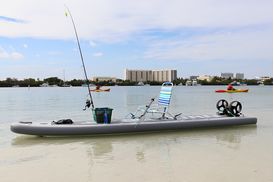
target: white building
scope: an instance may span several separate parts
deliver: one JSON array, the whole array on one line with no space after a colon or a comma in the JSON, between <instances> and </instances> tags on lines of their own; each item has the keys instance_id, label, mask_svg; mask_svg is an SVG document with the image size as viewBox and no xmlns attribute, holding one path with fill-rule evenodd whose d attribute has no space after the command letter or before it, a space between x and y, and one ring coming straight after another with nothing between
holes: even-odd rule
<instances>
[{"instance_id":1,"label":"white building","mask_svg":"<svg viewBox=\"0 0 274 182\"><path fill-rule=\"evenodd\" d=\"M260 77L260 80L264 81L267 80L271 79L271 77L267 76L264 76Z\"/></svg>"},{"instance_id":2,"label":"white building","mask_svg":"<svg viewBox=\"0 0 274 182\"><path fill-rule=\"evenodd\" d=\"M124 79L127 80L138 82L154 81L161 82L169 81L173 81L177 79L177 70L170 70L172 69L166 70L130 70L126 69L125 72Z\"/></svg>"},{"instance_id":3,"label":"white building","mask_svg":"<svg viewBox=\"0 0 274 182\"><path fill-rule=\"evenodd\" d=\"M208 75L202 75L204 76L199 76L198 75L197 80L205 80L209 82L213 79L213 77Z\"/></svg>"}]
</instances>

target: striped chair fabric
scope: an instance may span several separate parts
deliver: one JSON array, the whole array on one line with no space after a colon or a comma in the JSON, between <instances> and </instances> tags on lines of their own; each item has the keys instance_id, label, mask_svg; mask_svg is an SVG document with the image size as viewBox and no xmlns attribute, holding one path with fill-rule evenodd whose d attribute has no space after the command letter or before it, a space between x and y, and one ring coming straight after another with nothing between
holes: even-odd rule
<instances>
[{"instance_id":1,"label":"striped chair fabric","mask_svg":"<svg viewBox=\"0 0 274 182\"><path fill-rule=\"evenodd\" d=\"M174 85L167 85L167 86L163 84L162 88L161 89L158 101L158 105L168 106L170 103L171 99L172 87ZM168 81L167 83L169 83Z\"/></svg>"}]
</instances>

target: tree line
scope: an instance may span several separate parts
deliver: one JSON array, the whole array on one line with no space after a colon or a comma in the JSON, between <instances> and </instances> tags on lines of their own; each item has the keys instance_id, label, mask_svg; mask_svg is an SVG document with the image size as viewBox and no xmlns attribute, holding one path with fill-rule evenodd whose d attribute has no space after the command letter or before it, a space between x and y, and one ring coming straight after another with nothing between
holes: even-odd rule
<instances>
[{"instance_id":1,"label":"tree line","mask_svg":"<svg viewBox=\"0 0 274 182\"><path fill-rule=\"evenodd\" d=\"M253 85L259 85L260 81L257 79L236 79L230 78L226 79L226 78L214 76L210 81L204 80L197 80L197 84L206 85L227 85L233 82L237 82L242 84ZM178 79L173 82L173 83L177 85L181 83L184 85L186 84L186 83L189 79L178 78ZM273 85L273 78L269 78L271 79L265 80L264 79L263 84L266 85Z\"/></svg>"},{"instance_id":2,"label":"tree line","mask_svg":"<svg viewBox=\"0 0 274 182\"><path fill-rule=\"evenodd\" d=\"M71 85L72 86L82 86L83 84L87 84L86 80L80 79L74 79L69 81L65 81L57 77L48 77L50 78L43 79L43 80L31 78L23 79L24 80L19 80L15 78L6 78L6 80L0 80L0 87L11 87L15 86L24 87L38 87L42 85L43 83L47 83L50 86L56 85L59 86ZM259 84L258 80L254 79L230 79L232 78L227 79L220 77L215 77L210 81L202 80L198 80L197 84L206 85L227 85L232 82L234 81L242 83L249 85L257 85ZM138 84L138 82L134 82L127 80L116 79L118 80L115 82L110 81L112 80L106 81L89 81L89 84L91 84L103 86L112 86L116 85L123 86L133 86ZM186 83L189 79L179 78L175 80L172 82L176 85L185 85ZM144 82L144 84L155 85L161 85L162 83L163 82L150 81L146 81L148 82ZM264 85L273 85L273 78L269 78L271 79L263 81Z\"/></svg>"}]
</instances>

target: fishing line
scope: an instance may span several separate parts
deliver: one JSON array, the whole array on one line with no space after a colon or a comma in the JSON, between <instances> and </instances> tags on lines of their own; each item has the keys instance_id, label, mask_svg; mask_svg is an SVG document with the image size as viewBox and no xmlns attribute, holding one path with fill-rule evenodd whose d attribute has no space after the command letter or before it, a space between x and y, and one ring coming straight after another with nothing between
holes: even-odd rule
<instances>
[{"instance_id":1,"label":"fishing line","mask_svg":"<svg viewBox=\"0 0 274 182\"><path fill-rule=\"evenodd\" d=\"M66 16L69 15L71 19L73 25L74 31L76 38L79 51L81 59L84 72L87 86L88 90L89 98L90 96L90 100L89 103L87 99L86 103L86 107L85 108L90 106L91 104L92 108L93 109L94 109L94 105L90 89L89 81L87 75L86 69L83 57L81 48L79 39L78 35L74 21L74 20L71 13L69 9L66 5L64 5L67 10L68 14L66 12L65 14Z\"/></svg>"}]
</instances>

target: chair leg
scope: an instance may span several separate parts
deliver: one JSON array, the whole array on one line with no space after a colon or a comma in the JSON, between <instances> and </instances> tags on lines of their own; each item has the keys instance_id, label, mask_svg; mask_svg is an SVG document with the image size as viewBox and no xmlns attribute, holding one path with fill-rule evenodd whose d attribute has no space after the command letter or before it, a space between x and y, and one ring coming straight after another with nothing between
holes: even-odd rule
<instances>
[{"instance_id":1,"label":"chair leg","mask_svg":"<svg viewBox=\"0 0 274 182\"><path fill-rule=\"evenodd\" d=\"M166 108L165 106L164 111L161 118L164 119L166 119L166 115L165 117L166 112Z\"/></svg>"},{"instance_id":2,"label":"chair leg","mask_svg":"<svg viewBox=\"0 0 274 182\"><path fill-rule=\"evenodd\" d=\"M135 114L131 113L130 112L131 118L131 119L135 119L136 118Z\"/></svg>"},{"instance_id":3,"label":"chair leg","mask_svg":"<svg viewBox=\"0 0 274 182\"><path fill-rule=\"evenodd\" d=\"M180 114L176 114L174 117L175 120L177 120L177 117L181 115L183 113L178 113Z\"/></svg>"}]
</instances>

